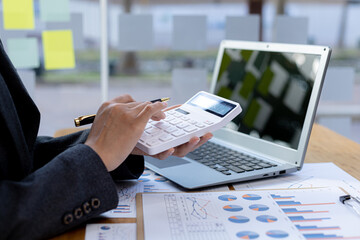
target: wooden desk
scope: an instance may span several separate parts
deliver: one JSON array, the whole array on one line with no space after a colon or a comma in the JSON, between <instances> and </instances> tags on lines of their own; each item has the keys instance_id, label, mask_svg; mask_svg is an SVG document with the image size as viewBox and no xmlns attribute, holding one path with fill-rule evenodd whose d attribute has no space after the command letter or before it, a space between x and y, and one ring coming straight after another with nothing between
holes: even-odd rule
<instances>
[{"instance_id":1,"label":"wooden desk","mask_svg":"<svg viewBox=\"0 0 360 240\"><path fill-rule=\"evenodd\" d=\"M322 126L314 124L305 160L306 164L307 163L332 162L354 177L360 180L360 145ZM85 224L75 230L65 233L53 239L59 240L76 239L84 239L85 235ZM95 219L89 223L135 223L136 219Z\"/></svg>"}]
</instances>

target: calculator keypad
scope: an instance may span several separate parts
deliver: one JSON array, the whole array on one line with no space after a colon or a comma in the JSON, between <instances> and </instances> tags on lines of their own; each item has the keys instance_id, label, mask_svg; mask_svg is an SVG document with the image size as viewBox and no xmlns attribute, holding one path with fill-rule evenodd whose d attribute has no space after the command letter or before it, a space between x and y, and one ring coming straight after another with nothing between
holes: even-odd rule
<instances>
[{"instance_id":1,"label":"calculator keypad","mask_svg":"<svg viewBox=\"0 0 360 240\"><path fill-rule=\"evenodd\" d=\"M206 126L214 124L213 122L206 120L202 122L199 122L193 119L192 118L191 114L187 115L180 112L177 112L176 109L165 112L166 118L160 121L156 121L150 120L146 126L143 134L140 139L141 142L151 147L158 145L162 143L167 142L191 133Z\"/></svg>"}]
</instances>

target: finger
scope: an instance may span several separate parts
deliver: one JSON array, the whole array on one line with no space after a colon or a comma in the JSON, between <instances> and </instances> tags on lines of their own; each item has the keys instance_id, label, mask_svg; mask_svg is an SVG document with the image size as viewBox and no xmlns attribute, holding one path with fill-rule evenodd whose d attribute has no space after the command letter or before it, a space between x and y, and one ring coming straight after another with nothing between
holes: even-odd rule
<instances>
[{"instance_id":1,"label":"finger","mask_svg":"<svg viewBox=\"0 0 360 240\"><path fill-rule=\"evenodd\" d=\"M126 103L126 105L130 108L135 108L139 106L139 105L143 105L146 104L144 105L151 103L149 102L129 102L131 103Z\"/></svg>"},{"instance_id":2,"label":"finger","mask_svg":"<svg viewBox=\"0 0 360 240\"><path fill-rule=\"evenodd\" d=\"M201 146L213 137L213 134L211 133L207 133L201 137L200 138L196 137L191 138L189 142L179 146L176 149L174 155L181 157L185 156L186 155L190 152Z\"/></svg>"},{"instance_id":3,"label":"finger","mask_svg":"<svg viewBox=\"0 0 360 240\"><path fill-rule=\"evenodd\" d=\"M175 150L176 149L173 148L169 149L165 151L160 153L153 156L152 157L162 160L164 160L171 156L174 152Z\"/></svg>"},{"instance_id":4,"label":"finger","mask_svg":"<svg viewBox=\"0 0 360 240\"><path fill-rule=\"evenodd\" d=\"M194 149L196 145L200 142L201 139L198 137L192 137L188 142L177 147L175 149L174 155L178 156L179 157L183 157Z\"/></svg>"},{"instance_id":5,"label":"finger","mask_svg":"<svg viewBox=\"0 0 360 240\"><path fill-rule=\"evenodd\" d=\"M179 105L175 105L165 109L164 111L168 111L173 109L176 108L180 107L182 104L177 104Z\"/></svg>"},{"instance_id":6,"label":"finger","mask_svg":"<svg viewBox=\"0 0 360 240\"><path fill-rule=\"evenodd\" d=\"M151 117L152 120L159 121L166 118L166 116L164 112L162 111L159 112L155 114Z\"/></svg>"},{"instance_id":7,"label":"finger","mask_svg":"<svg viewBox=\"0 0 360 240\"><path fill-rule=\"evenodd\" d=\"M206 133L206 134L201 137L200 136L200 141L198 143L195 147L194 149L195 149L201 146L213 137L213 134L211 133Z\"/></svg>"},{"instance_id":8,"label":"finger","mask_svg":"<svg viewBox=\"0 0 360 240\"><path fill-rule=\"evenodd\" d=\"M167 103L165 102L157 102L155 103L151 103L145 106L141 112L140 112L138 116L140 121L147 121L155 114L159 112L167 107Z\"/></svg>"},{"instance_id":9,"label":"finger","mask_svg":"<svg viewBox=\"0 0 360 240\"><path fill-rule=\"evenodd\" d=\"M122 95L117 97L112 100L113 101L117 103L127 103L136 101L128 94L124 94L126 95Z\"/></svg>"}]
</instances>

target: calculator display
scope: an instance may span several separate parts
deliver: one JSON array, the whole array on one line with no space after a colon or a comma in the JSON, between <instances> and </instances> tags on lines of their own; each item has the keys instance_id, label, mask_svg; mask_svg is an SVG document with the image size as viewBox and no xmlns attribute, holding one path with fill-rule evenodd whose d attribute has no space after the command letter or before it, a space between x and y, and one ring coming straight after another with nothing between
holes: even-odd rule
<instances>
[{"instance_id":1,"label":"calculator display","mask_svg":"<svg viewBox=\"0 0 360 240\"><path fill-rule=\"evenodd\" d=\"M226 116L230 111L236 107L236 105L230 103L204 94L199 94L192 98L191 101L187 103L189 104L198 107L204 110L217 116L222 117Z\"/></svg>"}]
</instances>

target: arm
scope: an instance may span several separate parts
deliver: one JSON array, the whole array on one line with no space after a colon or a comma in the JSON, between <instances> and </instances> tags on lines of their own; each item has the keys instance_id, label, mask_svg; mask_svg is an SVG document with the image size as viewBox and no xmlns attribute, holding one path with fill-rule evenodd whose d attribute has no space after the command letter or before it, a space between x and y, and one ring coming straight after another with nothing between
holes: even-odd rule
<instances>
[{"instance_id":1,"label":"arm","mask_svg":"<svg viewBox=\"0 0 360 240\"><path fill-rule=\"evenodd\" d=\"M116 207L118 200L116 189L114 182L100 158L90 147L79 143L78 145L71 147L53 159L53 160L20 181L14 181L4 180L0 182L0 204L3 208L0 212L0 218L7 221L0 225L1 239L37 239L50 237L68 230L104 212Z\"/></svg>"},{"instance_id":2,"label":"arm","mask_svg":"<svg viewBox=\"0 0 360 240\"><path fill-rule=\"evenodd\" d=\"M48 137L38 137L35 145L34 168L38 169L42 167L58 155L63 152L67 149L83 143L85 142L89 134L89 130L90 129L78 132L64 136L56 138ZM111 172L111 176L116 180L131 179L138 178L142 173L144 169L144 160L143 156L130 155L118 168Z\"/></svg>"}]
</instances>

